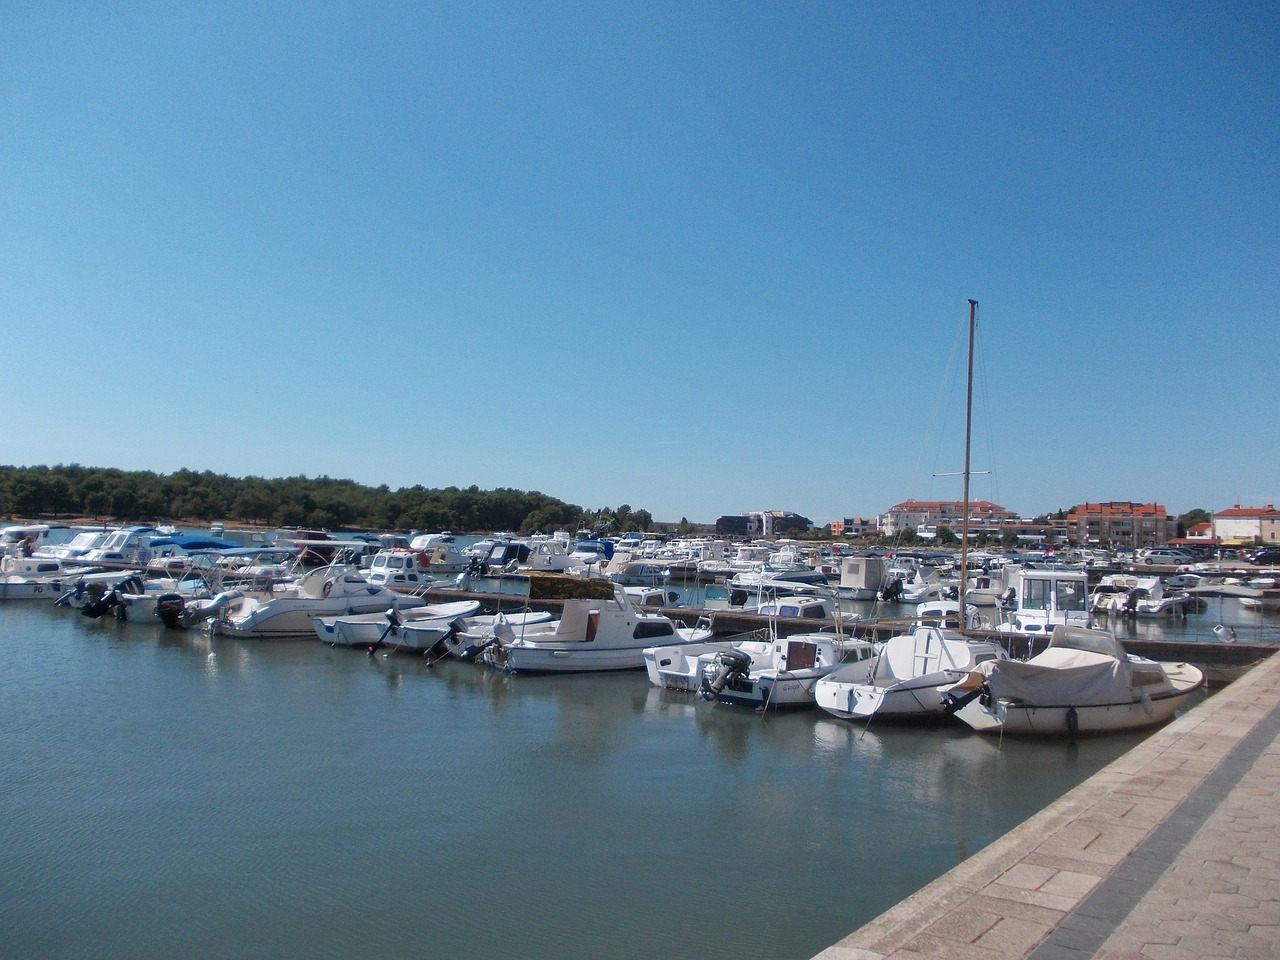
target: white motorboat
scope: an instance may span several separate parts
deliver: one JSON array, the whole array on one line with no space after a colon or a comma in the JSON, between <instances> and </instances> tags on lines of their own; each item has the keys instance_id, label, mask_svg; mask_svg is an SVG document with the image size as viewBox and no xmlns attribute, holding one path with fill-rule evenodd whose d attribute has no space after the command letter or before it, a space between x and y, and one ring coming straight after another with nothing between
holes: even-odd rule
<instances>
[{"instance_id":1,"label":"white motorboat","mask_svg":"<svg viewBox=\"0 0 1280 960\"><path fill-rule=\"evenodd\" d=\"M564 600L560 618L543 623L526 625L517 636L495 635L494 641L480 652L480 659L492 666L515 672L577 672L639 669L644 666L644 649L651 646L684 644L707 638L709 631L681 627L664 614L640 612L622 588L604 579L594 580L580 580L583 593L594 590L596 595Z\"/></svg>"},{"instance_id":2,"label":"white motorboat","mask_svg":"<svg viewBox=\"0 0 1280 960\"><path fill-rule=\"evenodd\" d=\"M215 632L229 636L261 638L305 637L314 635L313 619L317 617L379 612L389 608L404 609L421 606L424 602L421 598L399 595L387 588L369 583L350 565L317 567L295 581L275 585L269 593L245 594L232 600L211 623Z\"/></svg>"},{"instance_id":3,"label":"white motorboat","mask_svg":"<svg viewBox=\"0 0 1280 960\"><path fill-rule=\"evenodd\" d=\"M1047 649L1026 661L1004 660L981 663L951 693L954 715L979 732L1064 735L1137 729L1164 723L1205 684L1203 672L1187 663L1163 663L1128 654L1114 635L1107 631L1061 626L1054 628Z\"/></svg>"},{"instance_id":4,"label":"white motorboat","mask_svg":"<svg viewBox=\"0 0 1280 960\"><path fill-rule=\"evenodd\" d=\"M843 557L841 561L838 590L841 596L854 600L869 601L877 599L886 582L888 564L885 558L877 556Z\"/></svg>"},{"instance_id":5,"label":"white motorboat","mask_svg":"<svg viewBox=\"0 0 1280 960\"><path fill-rule=\"evenodd\" d=\"M613 582L626 586L659 586L667 583L670 578L670 571L666 564L652 560L629 560L617 565L616 560L610 562L608 576Z\"/></svg>"},{"instance_id":6,"label":"white motorboat","mask_svg":"<svg viewBox=\"0 0 1280 960\"><path fill-rule=\"evenodd\" d=\"M1087 574L1082 567L1022 567L1015 570L1014 605L1011 618L996 628L1002 632L1048 636L1057 625L1087 627L1090 623Z\"/></svg>"},{"instance_id":7,"label":"white motorboat","mask_svg":"<svg viewBox=\"0 0 1280 960\"><path fill-rule=\"evenodd\" d=\"M739 653L750 662L767 657L773 641L760 631L735 637L674 646L670 645L648 647L643 652L644 663L650 683L659 688L687 692L698 692L707 669L718 657Z\"/></svg>"},{"instance_id":8,"label":"white motorboat","mask_svg":"<svg viewBox=\"0 0 1280 960\"><path fill-rule=\"evenodd\" d=\"M161 535L154 528L146 526L134 526L122 528L109 532L106 538L74 561L89 566L111 567L130 566L146 566L152 556L151 543L153 539L160 539Z\"/></svg>"},{"instance_id":9,"label":"white motorboat","mask_svg":"<svg viewBox=\"0 0 1280 960\"><path fill-rule=\"evenodd\" d=\"M772 598L753 605L744 606L743 612L771 618L798 618L850 623L860 620L861 616L857 613L840 611L832 598L823 596L793 595Z\"/></svg>"},{"instance_id":10,"label":"white motorboat","mask_svg":"<svg viewBox=\"0 0 1280 960\"><path fill-rule=\"evenodd\" d=\"M698 690L701 697L729 704L750 706L760 709L815 705L815 684L838 669L870 677L877 647L869 641L842 638L833 634L809 633L768 640L763 652L753 654L741 648L716 654L707 659L699 658L701 673Z\"/></svg>"},{"instance_id":11,"label":"white motorboat","mask_svg":"<svg viewBox=\"0 0 1280 960\"><path fill-rule=\"evenodd\" d=\"M1002 578L983 571L969 577L965 588L966 602L976 606L993 607L997 605L1004 592Z\"/></svg>"},{"instance_id":12,"label":"white motorboat","mask_svg":"<svg viewBox=\"0 0 1280 960\"><path fill-rule=\"evenodd\" d=\"M48 599L55 600L63 597L70 591L81 593L92 585L98 584L109 588L118 584L131 575L131 571L95 571L91 568L56 558L37 556L4 557L0 562L0 600Z\"/></svg>"},{"instance_id":13,"label":"white motorboat","mask_svg":"<svg viewBox=\"0 0 1280 960\"><path fill-rule=\"evenodd\" d=\"M434 603L403 609L392 609L362 614L315 617L312 622L317 636L321 641L336 646L366 647L382 645L390 648L420 651L434 646L438 639L425 648L419 645L425 638L425 634L407 640L403 639L409 629L433 627L443 624L443 633L455 619L475 614L480 609L480 600L461 600L452 602Z\"/></svg>"},{"instance_id":14,"label":"white motorboat","mask_svg":"<svg viewBox=\"0 0 1280 960\"><path fill-rule=\"evenodd\" d=\"M874 717L940 719L945 716L945 694L953 685L962 680L981 662L1009 658L1003 646L989 641L972 640L961 633L932 626L918 626L909 633L891 638L883 643L868 676L860 663L834 671L816 683L815 696L818 706L837 717L868 720Z\"/></svg>"},{"instance_id":15,"label":"white motorboat","mask_svg":"<svg viewBox=\"0 0 1280 960\"><path fill-rule=\"evenodd\" d=\"M926 624L931 623L942 626L959 626L959 600L936 599L916 604L916 618L918 622ZM966 602L966 612L965 625L966 629L990 628L990 624L981 615L975 605Z\"/></svg>"},{"instance_id":16,"label":"white motorboat","mask_svg":"<svg viewBox=\"0 0 1280 960\"><path fill-rule=\"evenodd\" d=\"M527 626L549 623L554 618L548 611L522 611L513 613L502 613L464 617L455 621L452 630L443 636L442 641L448 654L459 659L472 660L485 648L499 639L510 640L517 639Z\"/></svg>"},{"instance_id":17,"label":"white motorboat","mask_svg":"<svg viewBox=\"0 0 1280 960\"><path fill-rule=\"evenodd\" d=\"M652 586L636 586L626 585L623 590L636 606L655 606L659 607L678 606L680 599L679 593L675 591Z\"/></svg>"},{"instance_id":18,"label":"white motorboat","mask_svg":"<svg viewBox=\"0 0 1280 960\"><path fill-rule=\"evenodd\" d=\"M456 574L468 568L472 559L459 548L453 535L448 533L424 534L416 536L410 541L410 549L420 555L421 570L428 570L434 576Z\"/></svg>"},{"instance_id":19,"label":"white motorboat","mask_svg":"<svg viewBox=\"0 0 1280 960\"><path fill-rule=\"evenodd\" d=\"M436 578L428 571L439 570L439 566L433 566L432 553L404 548L392 548L381 550L372 557L365 578L373 584L403 591L420 590L432 584Z\"/></svg>"},{"instance_id":20,"label":"white motorboat","mask_svg":"<svg viewBox=\"0 0 1280 960\"><path fill-rule=\"evenodd\" d=\"M0 528L0 557L29 557L38 552L48 543L52 527L48 524L15 524Z\"/></svg>"},{"instance_id":21,"label":"white motorboat","mask_svg":"<svg viewBox=\"0 0 1280 960\"><path fill-rule=\"evenodd\" d=\"M1090 607L1094 612L1137 617L1185 616L1190 598L1186 593L1166 593L1162 579L1158 576L1137 576L1121 574L1104 575L1091 595Z\"/></svg>"},{"instance_id":22,"label":"white motorboat","mask_svg":"<svg viewBox=\"0 0 1280 960\"><path fill-rule=\"evenodd\" d=\"M829 581L823 573L802 564L796 564L783 566L768 564L757 569L739 572L725 580L725 587L730 591L730 602L733 606L735 597L745 597L762 592L772 595L780 595L810 593L821 590L830 590Z\"/></svg>"}]
</instances>

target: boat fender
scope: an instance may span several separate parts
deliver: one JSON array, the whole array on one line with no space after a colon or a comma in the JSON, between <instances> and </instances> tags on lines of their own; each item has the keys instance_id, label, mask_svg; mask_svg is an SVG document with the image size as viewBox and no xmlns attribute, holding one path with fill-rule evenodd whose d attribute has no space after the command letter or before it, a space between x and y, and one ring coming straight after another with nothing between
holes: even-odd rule
<instances>
[{"instance_id":1,"label":"boat fender","mask_svg":"<svg viewBox=\"0 0 1280 960\"><path fill-rule=\"evenodd\" d=\"M332 590L333 585L333 581L326 581L322 589L322 593L323 597L327 599L330 595Z\"/></svg>"},{"instance_id":2,"label":"boat fender","mask_svg":"<svg viewBox=\"0 0 1280 960\"><path fill-rule=\"evenodd\" d=\"M1066 725L1068 732L1073 735L1077 732L1079 724L1079 720L1077 712L1074 706L1069 708L1066 714Z\"/></svg>"}]
</instances>

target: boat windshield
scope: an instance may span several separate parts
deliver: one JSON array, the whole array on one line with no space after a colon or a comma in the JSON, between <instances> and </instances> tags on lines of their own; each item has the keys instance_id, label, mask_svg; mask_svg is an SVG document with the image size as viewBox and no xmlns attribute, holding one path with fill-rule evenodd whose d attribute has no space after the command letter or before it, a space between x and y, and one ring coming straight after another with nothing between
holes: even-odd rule
<instances>
[{"instance_id":1,"label":"boat windshield","mask_svg":"<svg viewBox=\"0 0 1280 960\"><path fill-rule=\"evenodd\" d=\"M1057 596L1056 601L1057 609L1065 611L1074 611L1081 612L1086 611L1087 605L1085 585L1077 581L1061 580L1056 583Z\"/></svg>"},{"instance_id":2,"label":"boat windshield","mask_svg":"<svg viewBox=\"0 0 1280 960\"><path fill-rule=\"evenodd\" d=\"M1024 585L1023 609L1038 610L1085 611L1087 607L1086 591L1084 584L1078 581L1046 578L1026 578Z\"/></svg>"}]
</instances>

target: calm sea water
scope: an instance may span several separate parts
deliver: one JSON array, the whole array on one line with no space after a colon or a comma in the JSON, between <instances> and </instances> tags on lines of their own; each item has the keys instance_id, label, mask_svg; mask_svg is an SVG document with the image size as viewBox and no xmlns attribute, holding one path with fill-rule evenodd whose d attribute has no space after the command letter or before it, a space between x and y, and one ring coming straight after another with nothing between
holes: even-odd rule
<instances>
[{"instance_id":1,"label":"calm sea water","mask_svg":"<svg viewBox=\"0 0 1280 960\"><path fill-rule=\"evenodd\" d=\"M1069 744L986 739L960 729L848 725L818 712L760 715L650 688L642 673L560 677L509 676L474 665L329 648L317 642L216 640L146 624L93 621L43 603L0 604L0 924L5 958L450 958L479 955L530 958L808 958L984 846L1138 742L1128 735Z\"/></svg>"}]
</instances>

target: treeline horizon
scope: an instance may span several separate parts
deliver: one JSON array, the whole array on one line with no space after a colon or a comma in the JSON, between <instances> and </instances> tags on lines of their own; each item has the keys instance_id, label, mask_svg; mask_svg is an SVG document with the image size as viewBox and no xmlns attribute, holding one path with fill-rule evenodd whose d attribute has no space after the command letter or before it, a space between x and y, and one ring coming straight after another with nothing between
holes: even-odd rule
<instances>
[{"instance_id":1,"label":"treeline horizon","mask_svg":"<svg viewBox=\"0 0 1280 960\"><path fill-rule=\"evenodd\" d=\"M279 527L386 531L447 530L466 535L507 530L523 535L562 529L612 533L650 530L654 525L650 511L623 506L588 510L539 492L502 488L482 491L478 486L429 488L420 485L392 490L386 485L372 487L347 479L295 477L240 477L182 469L170 474L61 464L53 466L0 466L0 514L27 519L86 518L143 523L170 521L226 522Z\"/></svg>"}]
</instances>

